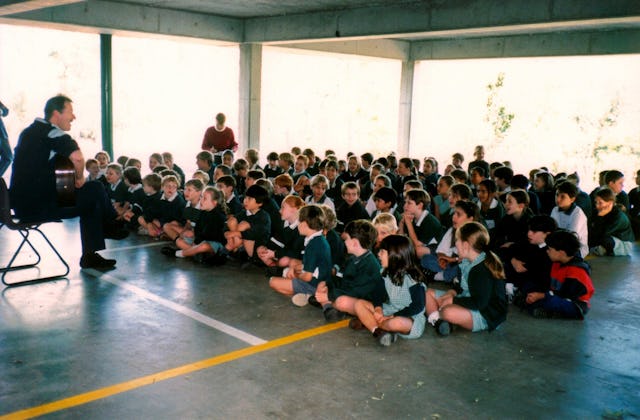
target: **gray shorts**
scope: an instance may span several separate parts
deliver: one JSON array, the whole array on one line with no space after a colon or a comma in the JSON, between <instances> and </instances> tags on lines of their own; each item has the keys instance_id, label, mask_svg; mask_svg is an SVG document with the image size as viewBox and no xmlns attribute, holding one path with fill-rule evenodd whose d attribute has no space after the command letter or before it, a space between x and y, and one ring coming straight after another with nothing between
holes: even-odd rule
<instances>
[{"instance_id":1,"label":"gray shorts","mask_svg":"<svg viewBox=\"0 0 640 420\"><path fill-rule=\"evenodd\" d=\"M206 242L210 245L214 252L215 253L219 253L224 247L220 242L214 241L204 241Z\"/></svg>"},{"instance_id":2,"label":"gray shorts","mask_svg":"<svg viewBox=\"0 0 640 420\"><path fill-rule=\"evenodd\" d=\"M315 295L316 291L316 286L315 286L308 282L303 281L295 277L292 281L292 286L294 294L301 293L312 295Z\"/></svg>"}]
</instances>

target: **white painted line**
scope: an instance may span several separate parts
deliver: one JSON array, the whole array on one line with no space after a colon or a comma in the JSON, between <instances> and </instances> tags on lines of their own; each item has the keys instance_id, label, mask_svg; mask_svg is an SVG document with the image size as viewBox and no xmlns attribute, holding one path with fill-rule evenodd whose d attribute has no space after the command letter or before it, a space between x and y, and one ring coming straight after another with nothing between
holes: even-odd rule
<instances>
[{"instance_id":1,"label":"white painted line","mask_svg":"<svg viewBox=\"0 0 640 420\"><path fill-rule=\"evenodd\" d=\"M108 248L104 250L100 251L102 252L121 251L128 250L145 248L150 247L154 247L169 244L173 242L165 241L159 241L161 242L156 242L138 245L132 246L123 247L115 248Z\"/></svg>"},{"instance_id":2,"label":"white painted line","mask_svg":"<svg viewBox=\"0 0 640 420\"><path fill-rule=\"evenodd\" d=\"M97 278L111 283L129 291L139 296L150 300L175 311L222 332L238 339L251 345L260 345L266 343L267 341L249 334L233 327L197 312L156 295L138 287L130 284L110 275L94 269L83 269L82 271Z\"/></svg>"}]
</instances>

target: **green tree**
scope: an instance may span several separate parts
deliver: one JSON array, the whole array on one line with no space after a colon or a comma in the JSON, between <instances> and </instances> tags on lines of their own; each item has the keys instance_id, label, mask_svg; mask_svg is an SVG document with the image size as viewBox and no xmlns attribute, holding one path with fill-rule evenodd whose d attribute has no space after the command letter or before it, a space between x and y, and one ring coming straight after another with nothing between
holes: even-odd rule
<instances>
[{"instance_id":1,"label":"green tree","mask_svg":"<svg viewBox=\"0 0 640 420\"><path fill-rule=\"evenodd\" d=\"M493 135L497 143L501 142L505 138L507 133L510 128L515 117L514 113L508 112L506 107L501 98L500 92L504 85L505 73L499 73L495 82L487 84L488 95L486 107L485 121L489 123Z\"/></svg>"}]
</instances>

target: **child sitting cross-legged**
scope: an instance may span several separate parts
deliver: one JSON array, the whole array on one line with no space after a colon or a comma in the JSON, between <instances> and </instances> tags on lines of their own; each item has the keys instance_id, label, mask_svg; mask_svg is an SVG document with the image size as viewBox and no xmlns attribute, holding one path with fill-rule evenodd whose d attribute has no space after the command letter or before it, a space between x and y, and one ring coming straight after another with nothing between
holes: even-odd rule
<instances>
[{"instance_id":1,"label":"child sitting cross-legged","mask_svg":"<svg viewBox=\"0 0 640 420\"><path fill-rule=\"evenodd\" d=\"M182 211L186 203L184 199L178 192L179 181L174 175L169 175L162 178L162 194L159 201L149 208L145 210L142 216L138 219L141 227L143 229L140 233L146 232L150 237L157 238L163 233L162 229L165 224L174 221L184 222L182 218Z\"/></svg>"},{"instance_id":2,"label":"child sitting cross-legged","mask_svg":"<svg viewBox=\"0 0 640 420\"><path fill-rule=\"evenodd\" d=\"M579 255L580 242L574 233L564 230L558 230L546 237L546 241L548 248L547 252L552 262L550 277L551 277L550 289L545 292L532 292L526 295L527 308L535 318L548 318L554 316L573 319L583 319L589 309L589 302L595 290L590 275L590 268Z\"/></svg>"},{"instance_id":3,"label":"child sitting cross-legged","mask_svg":"<svg viewBox=\"0 0 640 420\"><path fill-rule=\"evenodd\" d=\"M226 250L239 256L244 257L244 255L236 253L243 250L248 257L253 257L255 246L265 244L268 240L271 229L271 220L269 216L262 208L263 204L269 199L268 193L264 188L257 185L252 185L247 188L243 203L246 212L240 212L234 216L229 216L227 222L228 230L224 234L227 241Z\"/></svg>"},{"instance_id":4,"label":"child sitting cross-legged","mask_svg":"<svg viewBox=\"0 0 640 420\"><path fill-rule=\"evenodd\" d=\"M615 201L616 197L612 190L606 186L595 193L595 204L596 212L589 221L589 245L591 254L599 256L605 255L614 256L626 256L631 255L634 238L632 227L628 217L626 213L622 211Z\"/></svg>"},{"instance_id":5,"label":"child sitting cross-legged","mask_svg":"<svg viewBox=\"0 0 640 420\"><path fill-rule=\"evenodd\" d=\"M105 178L108 184L106 188L107 194L112 204L117 215L117 220L123 220L124 214L129 208L130 204L128 201L129 195L127 185L123 182L122 171L122 166L117 163L112 163L107 166Z\"/></svg>"},{"instance_id":6,"label":"child sitting cross-legged","mask_svg":"<svg viewBox=\"0 0 640 420\"><path fill-rule=\"evenodd\" d=\"M123 217L126 226L130 228L137 228L138 224L137 219L137 215L141 214L143 204L145 201L146 197L140 172L137 167L131 166L124 169L123 176L124 181L127 186L129 208L124 212Z\"/></svg>"},{"instance_id":7,"label":"child sitting cross-legged","mask_svg":"<svg viewBox=\"0 0 640 420\"><path fill-rule=\"evenodd\" d=\"M510 261L505 262L506 286L507 296L512 298L515 306L523 307L526 296L531 292L544 292L549 290L551 262L547 252L546 237L558 228L555 219L545 215L532 216L528 223L528 243L517 245L514 249L513 256Z\"/></svg>"},{"instance_id":8,"label":"child sitting cross-legged","mask_svg":"<svg viewBox=\"0 0 640 420\"><path fill-rule=\"evenodd\" d=\"M135 206L131 209L133 213L132 217L137 217L138 226L138 234L143 235L148 235L147 225L153 220L154 215L158 213L160 200L162 193L162 179L158 174L152 173L145 176L142 180L143 189L145 196L141 206Z\"/></svg>"},{"instance_id":9,"label":"child sitting cross-legged","mask_svg":"<svg viewBox=\"0 0 640 420\"><path fill-rule=\"evenodd\" d=\"M169 249L174 251L173 255L178 258L193 257L197 255L203 255L203 261L217 265L226 262L224 247L226 241L223 232L226 220L226 207L222 192L212 186L208 186L203 190L200 200L200 214L193 230L193 237L186 236L180 237L176 240L176 245L180 249L176 250L169 247L163 248L163 253L170 255Z\"/></svg>"},{"instance_id":10,"label":"child sitting cross-legged","mask_svg":"<svg viewBox=\"0 0 640 420\"><path fill-rule=\"evenodd\" d=\"M578 189L576 185L567 181L559 183L556 187L556 205L551 212L551 217L556 221L559 228L568 230L576 233L581 245L580 252L583 259L587 255L589 250L588 243L588 223L587 218L581 208L577 206L575 202L578 194Z\"/></svg>"},{"instance_id":11,"label":"child sitting cross-legged","mask_svg":"<svg viewBox=\"0 0 640 420\"><path fill-rule=\"evenodd\" d=\"M417 257L420 258L424 255L429 254L435 249L442 236L442 227L440 223L428 210L430 203L430 197L426 191L418 189L408 191L405 195L404 210L403 217L399 225L399 233L407 235L413 242Z\"/></svg>"},{"instance_id":12,"label":"child sitting cross-legged","mask_svg":"<svg viewBox=\"0 0 640 420\"><path fill-rule=\"evenodd\" d=\"M271 277L269 281L270 287L279 293L292 297L292 302L297 306L305 306L308 302L310 297L314 295L319 282L330 278L332 266L331 253L329 245L323 233L325 225L325 213L321 207L316 205L308 205L299 210L298 232L305 237L302 263L294 263L280 276Z\"/></svg>"},{"instance_id":13,"label":"child sitting cross-legged","mask_svg":"<svg viewBox=\"0 0 640 420\"><path fill-rule=\"evenodd\" d=\"M202 181L198 179L192 179L186 182L184 191L183 193L186 203L185 207L183 209L183 218L186 222L181 224L178 220L167 223L163 226L163 230L166 236L174 242L179 237L185 238L187 237L193 239L194 234L193 229L199 217L200 211L200 203L201 195L204 185Z\"/></svg>"},{"instance_id":14,"label":"child sitting cross-legged","mask_svg":"<svg viewBox=\"0 0 640 420\"><path fill-rule=\"evenodd\" d=\"M449 283L453 282L459 275L459 265L460 259L456 245L456 229L470 221L479 221L480 217L477 205L473 202L460 200L453 206L452 226L445 233L433 254L426 254L420 259L421 266L429 270L427 276L437 281L443 281Z\"/></svg>"},{"instance_id":15,"label":"child sitting cross-legged","mask_svg":"<svg viewBox=\"0 0 640 420\"><path fill-rule=\"evenodd\" d=\"M282 229L277 231L282 233L277 237L272 236L266 245L262 245L257 248L257 254L259 258L268 268L268 273L280 274L283 268L288 267L292 260L296 260L301 261L302 257L301 253L304 248L304 237L299 234L298 227L298 212L304 206L304 202L300 197L293 195L288 195L282 202L280 210Z\"/></svg>"},{"instance_id":16,"label":"child sitting cross-legged","mask_svg":"<svg viewBox=\"0 0 640 420\"><path fill-rule=\"evenodd\" d=\"M383 270L382 275L386 292L382 301L357 300L354 306L357 318L350 321L350 327L354 329L367 328L382 346L388 346L396 341L397 335L409 339L418 338L422 336L426 322L424 314L425 304L425 287L421 281L422 277L411 241L404 235L389 235L381 241L378 257Z\"/></svg>"},{"instance_id":17,"label":"child sitting cross-legged","mask_svg":"<svg viewBox=\"0 0 640 420\"><path fill-rule=\"evenodd\" d=\"M236 180L233 176L229 175L224 175L217 179L216 186L219 190L223 192L225 199L226 205L228 209L230 215L235 215L243 210L243 206L237 195L235 194Z\"/></svg>"},{"instance_id":18,"label":"child sitting cross-legged","mask_svg":"<svg viewBox=\"0 0 640 420\"><path fill-rule=\"evenodd\" d=\"M372 214L372 218L375 218L378 214L385 213L389 213L393 214L399 224L400 220L401 222L402 217L397 208L397 195L393 188L387 187L382 187L372 194L373 199L375 204L375 210Z\"/></svg>"},{"instance_id":19,"label":"child sitting cross-legged","mask_svg":"<svg viewBox=\"0 0 640 420\"><path fill-rule=\"evenodd\" d=\"M367 220L355 220L347 224L343 233L345 246L349 256L343 269L330 279L319 282L315 295L315 299L322 306L325 319L329 322L334 322L343 318L345 313L355 315L355 304L358 299L363 299L375 302L383 302L385 295L384 286L380 273L380 265L371 250L376 240L377 232L372 223Z\"/></svg>"},{"instance_id":20,"label":"child sitting cross-legged","mask_svg":"<svg viewBox=\"0 0 640 420\"><path fill-rule=\"evenodd\" d=\"M505 276L501 261L494 253L489 250L489 235L487 229L481 224L477 222L469 222L456 229L456 246L459 256L463 260L460 264L461 278L459 286L446 292L429 288L426 294L426 312L428 316L428 322L433 325L439 335L445 336L450 334L452 324L457 325L474 332L486 330L493 330L506 320L507 308L507 303L504 280Z\"/></svg>"}]
</instances>

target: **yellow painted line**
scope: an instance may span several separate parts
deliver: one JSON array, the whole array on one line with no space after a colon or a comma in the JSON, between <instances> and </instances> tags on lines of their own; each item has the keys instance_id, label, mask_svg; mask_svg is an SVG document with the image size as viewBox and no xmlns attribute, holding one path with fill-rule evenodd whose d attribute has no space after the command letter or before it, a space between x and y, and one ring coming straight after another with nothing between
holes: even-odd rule
<instances>
[{"instance_id":1,"label":"yellow painted line","mask_svg":"<svg viewBox=\"0 0 640 420\"><path fill-rule=\"evenodd\" d=\"M190 364L167 370L78 395L35 407L0 416L0 420L27 419L81 405L162 381L208 368L289 344L342 328L348 325L348 320L338 322L307 330L258 345L244 348Z\"/></svg>"}]
</instances>

